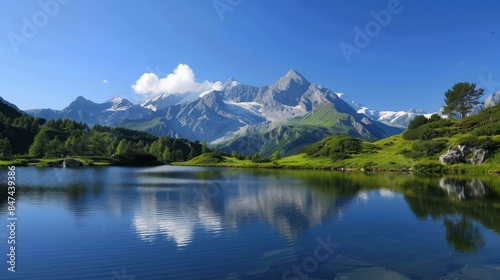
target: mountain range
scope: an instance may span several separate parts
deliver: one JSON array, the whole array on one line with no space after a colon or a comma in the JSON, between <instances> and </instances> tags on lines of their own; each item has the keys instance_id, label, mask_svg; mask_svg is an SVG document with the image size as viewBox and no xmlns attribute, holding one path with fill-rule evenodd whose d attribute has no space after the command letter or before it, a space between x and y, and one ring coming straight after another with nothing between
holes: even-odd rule
<instances>
[{"instance_id":1,"label":"mountain range","mask_svg":"<svg viewBox=\"0 0 500 280\"><path fill-rule=\"evenodd\" d=\"M359 113L364 114L373 119L391 126L397 127L404 128L408 127L410 121L419 115L424 115L430 117L433 113L428 114L422 109L417 109L413 108L409 110L405 111L382 111L371 109L360 104L356 101L352 99L347 95L343 93L338 93L338 96L348 103L352 107Z\"/></svg>"},{"instance_id":2,"label":"mountain range","mask_svg":"<svg viewBox=\"0 0 500 280\"><path fill-rule=\"evenodd\" d=\"M53 119L67 119L84 122L90 125L98 124L105 125L114 125L126 119L136 119L145 117L152 111L137 104L134 104L128 100L120 97L116 97L103 103L96 103L80 96L67 107L62 110L42 109L35 109L26 111L30 116L44 118L48 120Z\"/></svg>"},{"instance_id":3,"label":"mountain range","mask_svg":"<svg viewBox=\"0 0 500 280\"><path fill-rule=\"evenodd\" d=\"M131 120L125 120L117 125L133 129L144 130L154 134L200 140L205 140L225 151L238 151L244 153L260 152L266 156L278 149L285 155L299 152L303 146L320 140L329 135L344 134L368 140L375 140L399 133L403 130L370 119L365 115L358 113L335 93L324 87L312 84L296 71L291 70L269 86L255 87L241 84L231 79L222 84L219 89L203 93L199 97L162 108L158 108L146 118Z\"/></svg>"},{"instance_id":4,"label":"mountain range","mask_svg":"<svg viewBox=\"0 0 500 280\"><path fill-rule=\"evenodd\" d=\"M164 135L208 142L224 151L236 151L244 153L261 153L267 156L279 149L285 155L300 152L303 146L316 142L330 135L348 135L371 141L387 137L402 132L414 117L426 113L420 109L413 109L406 111L381 111L373 110L361 105L344 94L334 92L322 86L311 83L293 68L271 85L258 87L241 84L232 78L223 83L218 82L215 90L200 93L182 94L166 94L153 97L140 104L135 104L118 96L101 104L79 97L63 110L40 109L27 111L29 115L48 119L67 118L88 123L118 126L145 131L158 135ZM483 107L498 103L500 96L500 92L488 98Z\"/></svg>"}]
</instances>

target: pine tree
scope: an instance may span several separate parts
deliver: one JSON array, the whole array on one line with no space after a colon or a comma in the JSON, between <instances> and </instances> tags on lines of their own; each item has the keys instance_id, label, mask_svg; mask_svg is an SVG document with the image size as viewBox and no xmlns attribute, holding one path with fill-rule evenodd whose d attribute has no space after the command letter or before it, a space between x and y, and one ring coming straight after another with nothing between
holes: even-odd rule
<instances>
[{"instance_id":1,"label":"pine tree","mask_svg":"<svg viewBox=\"0 0 500 280\"><path fill-rule=\"evenodd\" d=\"M48 136L45 132L46 131L40 131L42 132L38 133L29 149L29 155L35 157L43 157L47 151L47 146L50 140Z\"/></svg>"},{"instance_id":2,"label":"pine tree","mask_svg":"<svg viewBox=\"0 0 500 280\"><path fill-rule=\"evenodd\" d=\"M151 145L149 149L149 153L153 155L158 159L162 159L162 151L160 149L160 145L158 141L154 141Z\"/></svg>"},{"instance_id":3,"label":"pine tree","mask_svg":"<svg viewBox=\"0 0 500 280\"><path fill-rule=\"evenodd\" d=\"M11 157L13 152L11 144L8 138L4 137L0 138L0 156L3 158L9 158Z\"/></svg>"},{"instance_id":4,"label":"pine tree","mask_svg":"<svg viewBox=\"0 0 500 280\"><path fill-rule=\"evenodd\" d=\"M184 156L181 150L175 150L172 155L172 161L182 161L184 160Z\"/></svg>"},{"instance_id":5,"label":"pine tree","mask_svg":"<svg viewBox=\"0 0 500 280\"><path fill-rule=\"evenodd\" d=\"M130 143L126 139L122 139L119 143L116 150L116 154L120 155L124 155L125 154L130 153Z\"/></svg>"},{"instance_id":6,"label":"pine tree","mask_svg":"<svg viewBox=\"0 0 500 280\"><path fill-rule=\"evenodd\" d=\"M281 155L280 151L275 151L271 156L270 158L272 161L276 161L280 159L281 159Z\"/></svg>"},{"instance_id":7,"label":"pine tree","mask_svg":"<svg viewBox=\"0 0 500 280\"><path fill-rule=\"evenodd\" d=\"M80 140L78 144L78 148L79 154L83 155L88 153L90 144L90 136L88 132L82 132L81 135Z\"/></svg>"},{"instance_id":8,"label":"pine tree","mask_svg":"<svg viewBox=\"0 0 500 280\"><path fill-rule=\"evenodd\" d=\"M259 153L255 153L252 158L252 162L258 162L260 158L260 157Z\"/></svg>"},{"instance_id":9,"label":"pine tree","mask_svg":"<svg viewBox=\"0 0 500 280\"><path fill-rule=\"evenodd\" d=\"M209 151L208 146L206 140L204 140L202 146L202 154L208 153Z\"/></svg>"},{"instance_id":10,"label":"pine tree","mask_svg":"<svg viewBox=\"0 0 500 280\"><path fill-rule=\"evenodd\" d=\"M481 88L476 89L476 83L461 82L456 84L450 89L445 93L445 102L446 104L443 108L443 114L448 115L455 113L460 114L461 118L465 118L474 106L479 104L479 99L483 94L484 90Z\"/></svg>"},{"instance_id":11,"label":"pine tree","mask_svg":"<svg viewBox=\"0 0 500 280\"><path fill-rule=\"evenodd\" d=\"M104 153L106 149L106 144L101 137L103 135L94 131L89 141L90 143L90 147L94 156L104 154Z\"/></svg>"},{"instance_id":12,"label":"pine tree","mask_svg":"<svg viewBox=\"0 0 500 280\"><path fill-rule=\"evenodd\" d=\"M64 147L63 143L59 140L60 139L56 137L50 141L49 142L47 146L47 150L46 155L49 157L58 157L62 154L64 153Z\"/></svg>"},{"instance_id":13,"label":"pine tree","mask_svg":"<svg viewBox=\"0 0 500 280\"><path fill-rule=\"evenodd\" d=\"M188 155L188 158L187 159L189 160L195 157L196 157L196 155L195 151L193 147L192 146Z\"/></svg>"},{"instance_id":14,"label":"pine tree","mask_svg":"<svg viewBox=\"0 0 500 280\"><path fill-rule=\"evenodd\" d=\"M71 133L73 134L69 136L65 142L65 149L72 155L78 155L79 153L80 140L79 136L75 133Z\"/></svg>"},{"instance_id":15,"label":"pine tree","mask_svg":"<svg viewBox=\"0 0 500 280\"><path fill-rule=\"evenodd\" d=\"M113 139L109 145L108 145L106 149L107 153L108 156L112 156L114 155L119 142L118 141L117 139Z\"/></svg>"},{"instance_id":16,"label":"pine tree","mask_svg":"<svg viewBox=\"0 0 500 280\"><path fill-rule=\"evenodd\" d=\"M169 148L167 147L165 147L165 148L162 155L162 160L165 162L171 162L172 160L172 155Z\"/></svg>"}]
</instances>

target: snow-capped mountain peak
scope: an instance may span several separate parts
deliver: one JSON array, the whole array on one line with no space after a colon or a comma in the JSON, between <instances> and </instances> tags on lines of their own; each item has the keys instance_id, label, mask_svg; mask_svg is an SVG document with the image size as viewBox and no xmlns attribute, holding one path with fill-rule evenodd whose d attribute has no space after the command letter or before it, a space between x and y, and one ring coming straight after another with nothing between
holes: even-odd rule
<instances>
[{"instance_id":1,"label":"snow-capped mountain peak","mask_svg":"<svg viewBox=\"0 0 500 280\"><path fill-rule=\"evenodd\" d=\"M161 110L173 105L178 105L183 104L187 102L192 101L198 98L201 98L214 91L221 91L229 89L237 86L241 84L231 77L227 81L223 83L219 81L211 83L211 88L206 90L202 92L195 92L180 94L168 94L158 95L151 98L145 101L141 105L142 107L154 111Z\"/></svg>"},{"instance_id":2,"label":"snow-capped mountain peak","mask_svg":"<svg viewBox=\"0 0 500 280\"><path fill-rule=\"evenodd\" d=\"M231 77L225 81L224 84L226 87L229 86L233 87L234 86L240 85L240 84L237 80L232 77Z\"/></svg>"},{"instance_id":3,"label":"snow-capped mountain peak","mask_svg":"<svg viewBox=\"0 0 500 280\"><path fill-rule=\"evenodd\" d=\"M128 100L121 97L115 97L105 102L106 103L111 104L111 107L105 110L110 111L124 111L134 106L135 105Z\"/></svg>"},{"instance_id":4,"label":"snow-capped mountain peak","mask_svg":"<svg viewBox=\"0 0 500 280\"><path fill-rule=\"evenodd\" d=\"M386 110L382 111L371 109L362 105L358 103L347 95L343 93L336 93L338 96L352 107L359 113L364 114L373 120L379 121L388 125L403 128L407 127L409 123L412 119L418 115L424 115L427 113L422 109L413 108L407 111L394 111Z\"/></svg>"},{"instance_id":5,"label":"snow-capped mountain peak","mask_svg":"<svg viewBox=\"0 0 500 280\"><path fill-rule=\"evenodd\" d=\"M494 93L487 97L484 103L484 105L486 108L491 107L495 105L500 103L500 91L496 91L498 92Z\"/></svg>"},{"instance_id":6,"label":"snow-capped mountain peak","mask_svg":"<svg viewBox=\"0 0 500 280\"><path fill-rule=\"evenodd\" d=\"M120 97L115 97L103 103L96 103L83 97L79 96L67 107L62 110L40 109L28 110L27 113L33 116L48 119L68 118L67 119L84 122L90 125L98 124L111 125L118 123L126 119L138 119L146 116L151 111L134 104L128 100Z\"/></svg>"},{"instance_id":7,"label":"snow-capped mountain peak","mask_svg":"<svg viewBox=\"0 0 500 280\"><path fill-rule=\"evenodd\" d=\"M425 110L421 109L413 108L405 112L409 113L422 114L426 114Z\"/></svg>"}]
</instances>

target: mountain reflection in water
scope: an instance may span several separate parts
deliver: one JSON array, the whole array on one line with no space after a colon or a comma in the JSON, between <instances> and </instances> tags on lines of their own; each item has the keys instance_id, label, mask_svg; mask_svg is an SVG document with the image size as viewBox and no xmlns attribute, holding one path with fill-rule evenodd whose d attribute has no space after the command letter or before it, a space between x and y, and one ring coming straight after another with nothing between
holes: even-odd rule
<instances>
[{"instance_id":1,"label":"mountain reflection in water","mask_svg":"<svg viewBox=\"0 0 500 280\"><path fill-rule=\"evenodd\" d=\"M110 279L112 271L126 267L127 274L143 279L164 279L165 275L177 279L282 279L284 273L314 255L320 237L337 245L327 260L317 262L317 270L309 274L310 279L357 278L372 277L378 279L469 279L479 275L485 279L500 279L500 268L497 250L500 246L500 181L494 176L472 177L461 176L427 177L414 175L345 173L295 170L257 170L161 166L150 168L124 168L118 167L63 169L19 167L16 207L23 222L18 233L23 246L19 246L19 254L23 259L23 271L16 275L20 279L76 279ZM6 217L8 206L6 196L0 194L0 213ZM61 264L58 271L51 269L53 263Z\"/></svg>"},{"instance_id":2,"label":"mountain reflection in water","mask_svg":"<svg viewBox=\"0 0 500 280\"><path fill-rule=\"evenodd\" d=\"M291 242L297 240L309 228L320 224L326 219L333 216L336 212L348 199L332 197L310 190L305 190L297 185L300 181L289 180L287 188L283 188L274 181L263 178L257 182L246 180L242 178L229 178L223 186L217 186L217 196L202 191L208 186L201 187L191 183L181 187L172 187L160 188L142 187L138 189L140 205L134 212L133 224L138 234L143 240L151 242L162 235L176 243L178 247L183 247L189 244L193 238L193 233L198 229L216 234L221 231L235 229L244 224L250 224L254 222L265 222L277 228L281 235L285 237Z\"/></svg>"}]
</instances>

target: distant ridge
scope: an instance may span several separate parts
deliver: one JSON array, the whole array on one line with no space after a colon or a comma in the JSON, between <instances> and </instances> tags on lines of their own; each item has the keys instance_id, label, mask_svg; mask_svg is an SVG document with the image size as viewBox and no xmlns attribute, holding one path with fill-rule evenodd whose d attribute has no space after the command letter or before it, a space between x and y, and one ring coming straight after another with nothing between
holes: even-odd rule
<instances>
[{"instance_id":1,"label":"distant ridge","mask_svg":"<svg viewBox=\"0 0 500 280\"><path fill-rule=\"evenodd\" d=\"M81 96L79 96L67 107L62 110L42 109L27 110L27 113L33 116L48 119L61 119L65 118L81 122L84 122L90 125L98 124L105 125L113 125L127 119L139 119L147 116L151 111L138 105L134 104L128 100L120 97L115 97L103 103L96 103Z\"/></svg>"}]
</instances>

